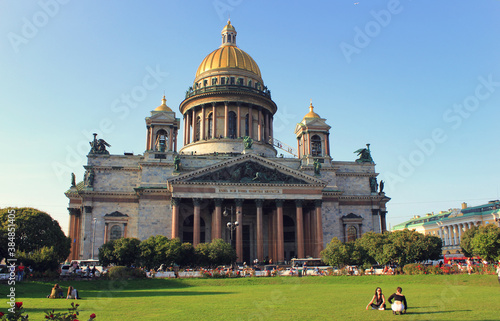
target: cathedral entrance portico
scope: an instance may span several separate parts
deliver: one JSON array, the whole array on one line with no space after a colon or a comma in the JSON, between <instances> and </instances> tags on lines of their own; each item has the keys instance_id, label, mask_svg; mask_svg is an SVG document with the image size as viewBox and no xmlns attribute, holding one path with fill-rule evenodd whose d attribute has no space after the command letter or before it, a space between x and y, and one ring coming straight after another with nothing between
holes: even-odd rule
<instances>
[{"instance_id":1,"label":"cathedral entrance portico","mask_svg":"<svg viewBox=\"0 0 500 321\"><path fill-rule=\"evenodd\" d=\"M193 218L193 246L219 238L229 242L233 241L239 263L252 261L257 258L261 263L267 258L275 262L283 262L293 257L318 256L323 246L323 230L321 214L322 181L302 173L297 174L293 172L285 173L268 161L252 154L229 160L225 165L216 165L202 172L179 176L169 181L169 187L172 197L172 237L182 238L184 226L180 223L188 216ZM201 233L200 218L205 222L204 240ZM228 230L228 222L234 233Z\"/></svg>"},{"instance_id":2,"label":"cathedral entrance portico","mask_svg":"<svg viewBox=\"0 0 500 321\"><path fill-rule=\"evenodd\" d=\"M276 263L287 261L294 257L318 256L322 248L322 232L317 230L318 226L322 229L321 218L318 222L315 216L317 209L314 201L291 199L265 200L248 198L244 199L240 198L236 199L175 198L171 205L178 208L172 212L180 212L180 218L172 217L172 225L177 220L177 228L172 228L172 237L177 237L183 242L191 242L195 247L200 243L209 242L217 238L221 238L232 245L236 251L238 259L237 263L250 262L257 258L262 263L267 258ZM307 212L306 217L313 220L312 224L304 224L303 211ZM311 239L305 240L304 235L309 235ZM235 228L234 222L238 222ZM220 232L220 237L216 234Z\"/></svg>"}]
</instances>

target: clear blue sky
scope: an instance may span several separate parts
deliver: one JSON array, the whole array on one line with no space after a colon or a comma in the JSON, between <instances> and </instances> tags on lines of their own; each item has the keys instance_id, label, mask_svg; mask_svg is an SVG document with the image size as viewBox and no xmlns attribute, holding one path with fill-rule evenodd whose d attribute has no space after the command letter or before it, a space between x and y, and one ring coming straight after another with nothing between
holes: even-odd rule
<instances>
[{"instance_id":1,"label":"clear blue sky","mask_svg":"<svg viewBox=\"0 0 500 321\"><path fill-rule=\"evenodd\" d=\"M238 33L238 45L255 59L279 109L275 119L275 137L295 147L294 127L308 111L309 100L313 99L315 111L331 125L331 151L335 161L354 161L354 151L370 143L377 170L386 183L385 191L392 199L388 205L388 222L392 225L407 220L413 215L459 207L461 202L477 205L499 197L499 189L500 43L500 0L471 1L459 0L428 1L289 1L285 2L236 0L199 1L83 1L59 0L23 1L5 0L0 3L0 139L1 163L0 206L32 206L46 211L59 221L65 231L68 227L67 200L63 193L70 187L70 173L75 171L78 181L82 179L92 133L97 131L111 146L111 154L144 153L146 134L144 118L160 103L164 91L169 105L180 116L178 106L192 82L198 65L205 56L220 45L220 32L229 16ZM134 106L123 108L123 98L131 95ZM156 77L143 80L152 70Z\"/></svg>"}]
</instances>

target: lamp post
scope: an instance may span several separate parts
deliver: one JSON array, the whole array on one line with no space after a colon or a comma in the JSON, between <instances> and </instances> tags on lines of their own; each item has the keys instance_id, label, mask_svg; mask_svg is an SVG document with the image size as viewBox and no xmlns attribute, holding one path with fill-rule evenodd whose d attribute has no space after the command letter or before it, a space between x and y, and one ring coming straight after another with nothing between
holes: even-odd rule
<instances>
[{"instance_id":1,"label":"lamp post","mask_svg":"<svg viewBox=\"0 0 500 321\"><path fill-rule=\"evenodd\" d=\"M232 220L234 219L234 209L232 205L229 209L226 207L224 208L223 215L224 216L226 217L230 215L230 220L226 225L226 226L230 231L230 238L231 246L233 246L233 233L239 225L239 223L240 222Z\"/></svg>"},{"instance_id":2,"label":"lamp post","mask_svg":"<svg viewBox=\"0 0 500 321\"><path fill-rule=\"evenodd\" d=\"M96 220L98 219L94 218L93 219L93 231L92 244L91 255L91 259L94 260L94 253L95 237L95 232Z\"/></svg>"}]
</instances>

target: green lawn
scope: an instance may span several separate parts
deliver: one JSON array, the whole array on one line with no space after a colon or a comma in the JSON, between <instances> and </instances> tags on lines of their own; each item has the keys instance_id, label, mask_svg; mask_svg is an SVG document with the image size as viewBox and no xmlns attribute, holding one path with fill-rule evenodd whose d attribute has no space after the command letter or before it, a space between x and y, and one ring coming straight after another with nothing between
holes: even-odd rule
<instances>
[{"instance_id":1,"label":"green lawn","mask_svg":"<svg viewBox=\"0 0 500 321\"><path fill-rule=\"evenodd\" d=\"M91 313L96 313L98 321L127 320L381 320L394 319L417 320L488 320L499 319L498 301L500 288L496 276L488 275L429 275L403 276L344 276L299 278L293 277L223 279L147 280L59 282L65 290L69 284L78 289L83 299L77 301L80 305L81 320L86 320ZM70 305L69 300L45 298L53 284L38 282L25 282L16 288L17 301L22 301L32 320L44 320L44 311L48 309L63 311ZM378 285L387 297L394 292L397 286L401 286L407 298L409 307L407 315L393 316L390 310L384 311L364 310ZM1 284L1 297L6 298L8 286ZM6 312L6 303L4 298L0 304L0 311Z\"/></svg>"}]
</instances>

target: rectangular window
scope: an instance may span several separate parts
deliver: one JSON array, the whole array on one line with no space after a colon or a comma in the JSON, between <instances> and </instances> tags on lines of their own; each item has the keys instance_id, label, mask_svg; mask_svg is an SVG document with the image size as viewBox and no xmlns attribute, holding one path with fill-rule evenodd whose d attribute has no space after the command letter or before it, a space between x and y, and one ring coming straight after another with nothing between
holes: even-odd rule
<instances>
[{"instance_id":1,"label":"rectangular window","mask_svg":"<svg viewBox=\"0 0 500 321\"><path fill-rule=\"evenodd\" d=\"M231 77L230 80L230 84L233 85L235 84L235 77Z\"/></svg>"},{"instance_id":2,"label":"rectangular window","mask_svg":"<svg viewBox=\"0 0 500 321\"><path fill-rule=\"evenodd\" d=\"M225 79L226 81L225 77L221 77L221 85L225 85L226 82Z\"/></svg>"},{"instance_id":3,"label":"rectangular window","mask_svg":"<svg viewBox=\"0 0 500 321\"><path fill-rule=\"evenodd\" d=\"M217 85L217 78L212 78L212 86Z\"/></svg>"}]
</instances>

